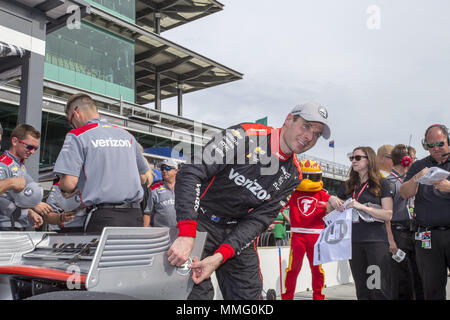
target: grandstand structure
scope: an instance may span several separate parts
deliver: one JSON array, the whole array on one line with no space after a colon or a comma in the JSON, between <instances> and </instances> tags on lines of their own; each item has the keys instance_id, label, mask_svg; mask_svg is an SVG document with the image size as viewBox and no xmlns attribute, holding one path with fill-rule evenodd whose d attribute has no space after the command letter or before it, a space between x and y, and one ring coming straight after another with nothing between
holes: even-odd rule
<instances>
[{"instance_id":1,"label":"grandstand structure","mask_svg":"<svg viewBox=\"0 0 450 320\"><path fill-rule=\"evenodd\" d=\"M174 28L181 28L186 24L223 10L225 6L214 0L0 0L0 28L9 32L0 33L0 43L9 42L27 55L14 57L0 57L0 121L4 129L3 149L7 148L8 136L19 120L40 127L42 133L40 155L36 162L42 173L50 173L69 128L64 111L65 104L69 96L78 92L86 92L95 100L103 117L133 133L144 149L179 146L180 142L190 147L203 146L222 128L183 117L183 95L241 79L243 74L177 44L164 37L164 31ZM322 165L325 188L333 192L345 178L349 168L326 160L302 154L299 159L307 158L317 160ZM40 51L27 46L28 41L15 41L26 30L25 25L34 19L41 21L38 26L45 26L39 35L41 43ZM22 66L21 73L8 73L9 77L5 77L3 72L11 66L19 66L30 57L35 59L32 75ZM171 97L177 97L178 107L176 114L164 112L160 102ZM71 5L79 8L81 21L78 26L68 25ZM152 163L168 157L164 155L145 154ZM22 17L20 21L12 23L11 17ZM38 34L32 27L33 35ZM32 85L36 90L28 89Z\"/></svg>"},{"instance_id":2,"label":"grandstand structure","mask_svg":"<svg viewBox=\"0 0 450 320\"><path fill-rule=\"evenodd\" d=\"M45 43L45 51L39 52L38 68L42 64L42 76L33 79L35 87L41 86L40 95L35 95L32 108L38 118L42 135L39 162L40 168L51 167L54 163L64 140L65 134L70 129L64 114L64 106L69 96L78 92L86 92L95 100L103 117L133 133L144 149L152 147L173 147L182 142L190 146L203 145L221 128L183 117L183 95L241 79L243 74L173 42L163 36L164 31L190 23L200 18L222 11L224 6L214 0L9 0L0 0L0 12L12 16L17 14L16 9L32 15L42 15L47 24L47 29L40 40ZM0 120L4 129L4 145L8 141L7 137L16 124L23 102L23 77L1 78L2 65L6 65L0 56ZM164 113L161 102L169 97L177 97L177 114ZM82 8L81 20L78 25L68 21L73 6ZM7 25L10 20L2 19L0 27L5 24L12 33L21 27L17 24ZM61 12L57 26L53 17L47 15L55 11ZM153 160L152 155L147 154L148 159ZM5 37L1 33L0 42Z\"/></svg>"}]
</instances>

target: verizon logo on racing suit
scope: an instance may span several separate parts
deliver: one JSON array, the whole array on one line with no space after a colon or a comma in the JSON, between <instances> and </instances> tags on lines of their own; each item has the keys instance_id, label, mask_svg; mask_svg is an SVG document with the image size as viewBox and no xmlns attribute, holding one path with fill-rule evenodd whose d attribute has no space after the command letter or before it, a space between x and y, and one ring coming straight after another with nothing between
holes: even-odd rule
<instances>
[{"instance_id":1,"label":"verizon logo on racing suit","mask_svg":"<svg viewBox=\"0 0 450 320\"><path fill-rule=\"evenodd\" d=\"M251 180L240 174L232 168L231 168L229 176L229 179L233 181L233 179L236 185L245 187L250 191L260 200L267 200L271 197L266 190L262 189L262 186L255 181L257 180Z\"/></svg>"},{"instance_id":2,"label":"verizon logo on racing suit","mask_svg":"<svg viewBox=\"0 0 450 320\"><path fill-rule=\"evenodd\" d=\"M123 139L114 139L108 138L110 139L100 139L92 140L91 142L94 147L94 148L103 147L127 147L131 148L131 141Z\"/></svg>"}]
</instances>

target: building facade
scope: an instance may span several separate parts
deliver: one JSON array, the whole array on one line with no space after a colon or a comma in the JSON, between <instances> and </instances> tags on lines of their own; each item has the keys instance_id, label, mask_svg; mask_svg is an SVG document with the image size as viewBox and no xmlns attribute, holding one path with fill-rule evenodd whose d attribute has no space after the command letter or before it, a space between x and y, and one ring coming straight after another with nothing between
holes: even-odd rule
<instances>
[{"instance_id":1,"label":"building facade","mask_svg":"<svg viewBox=\"0 0 450 320\"><path fill-rule=\"evenodd\" d=\"M70 95L79 92L89 93L96 102L103 117L133 133L138 141L144 148L159 147L174 147L181 142L192 146L205 144L213 133L222 129L205 123L199 126L194 120L183 117L183 94L241 79L242 74L168 40L160 34L166 30L185 24L223 9L223 5L214 0L83 0L90 5L89 14L80 21L70 20L64 26L47 33L45 44L45 53L42 108L41 143L39 164L40 168L51 167L54 163L64 140L65 135L70 129L64 114L65 103ZM0 120L4 129L3 149L7 148L9 134L18 122L18 107L20 103L20 78L6 82L0 82ZM160 102L169 97L178 97L178 113L174 114L164 113ZM34 9L49 10L44 4L50 1L35 0Z\"/></svg>"}]
</instances>

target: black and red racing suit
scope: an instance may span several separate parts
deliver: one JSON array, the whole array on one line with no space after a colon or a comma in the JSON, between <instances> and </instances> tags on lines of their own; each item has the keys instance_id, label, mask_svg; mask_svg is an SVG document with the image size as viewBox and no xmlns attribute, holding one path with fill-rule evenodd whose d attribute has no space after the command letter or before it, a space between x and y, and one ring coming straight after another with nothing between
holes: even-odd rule
<instances>
[{"instance_id":1,"label":"black and red racing suit","mask_svg":"<svg viewBox=\"0 0 450 320\"><path fill-rule=\"evenodd\" d=\"M296 155L284 155L279 148L280 130L259 124L245 123L228 128L215 136L204 148L201 155L195 153L193 163L182 166L177 175L175 189L175 204L179 236L195 236L196 230L209 232L202 258L219 252L224 256L223 264L215 271L224 299L258 299L262 289L262 280L260 275L258 258L254 241L260 233L264 232L274 220L289 195L293 192L300 182L301 176L300 166ZM205 280L199 286L195 286L190 297L196 299L212 298L213 291L210 281Z\"/></svg>"}]
</instances>

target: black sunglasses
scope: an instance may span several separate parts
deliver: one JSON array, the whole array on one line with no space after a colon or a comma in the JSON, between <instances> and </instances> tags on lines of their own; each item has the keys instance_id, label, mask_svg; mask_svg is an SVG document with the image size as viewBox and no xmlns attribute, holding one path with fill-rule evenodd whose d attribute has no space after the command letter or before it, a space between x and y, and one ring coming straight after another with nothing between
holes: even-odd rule
<instances>
[{"instance_id":1,"label":"black sunglasses","mask_svg":"<svg viewBox=\"0 0 450 320\"><path fill-rule=\"evenodd\" d=\"M313 182L317 182L321 181L322 175L321 173L303 173L302 176L303 179L307 179L312 181Z\"/></svg>"},{"instance_id":2,"label":"black sunglasses","mask_svg":"<svg viewBox=\"0 0 450 320\"><path fill-rule=\"evenodd\" d=\"M426 143L424 144L428 147L427 148L431 149L429 148L434 148L434 146L441 147L443 147L445 143L444 141L438 141L440 142L432 143Z\"/></svg>"},{"instance_id":3,"label":"black sunglasses","mask_svg":"<svg viewBox=\"0 0 450 320\"><path fill-rule=\"evenodd\" d=\"M16 137L19 142L25 145L27 150L31 151L34 150L38 150L39 147L37 146L31 145L26 143L22 140Z\"/></svg>"},{"instance_id":4,"label":"black sunglasses","mask_svg":"<svg viewBox=\"0 0 450 320\"><path fill-rule=\"evenodd\" d=\"M162 171L167 170L168 171L175 168L172 167L167 165L162 165L161 168Z\"/></svg>"},{"instance_id":5,"label":"black sunglasses","mask_svg":"<svg viewBox=\"0 0 450 320\"><path fill-rule=\"evenodd\" d=\"M355 156L351 156L350 155L349 160L352 161L355 159L356 161L360 161L363 157L364 158L368 159L368 156L357 155Z\"/></svg>"}]
</instances>

